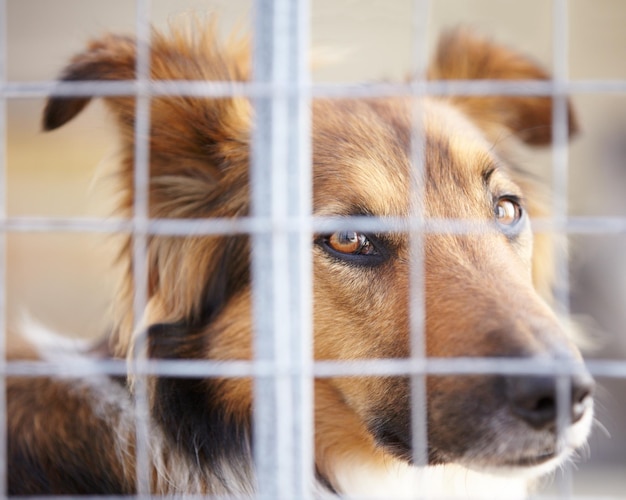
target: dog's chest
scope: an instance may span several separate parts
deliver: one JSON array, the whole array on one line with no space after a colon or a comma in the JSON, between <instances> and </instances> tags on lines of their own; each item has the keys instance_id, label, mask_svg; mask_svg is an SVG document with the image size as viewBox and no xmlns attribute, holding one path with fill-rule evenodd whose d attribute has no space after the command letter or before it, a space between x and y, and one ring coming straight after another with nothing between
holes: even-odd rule
<instances>
[{"instance_id":1,"label":"dog's chest","mask_svg":"<svg viewBox=\"0 0 626 500\"><path fill-rule=\"evenodd\" d=\"M398 499L451 500L455 499L508 500L527 498L527 486L525 479L489 475L453 465L420 467L412 467L400 462L392 461L383 467L366 464L358 464L347 461L336 468L336 483L343 497L371 499Z\"/></svg>"}]
</instances>

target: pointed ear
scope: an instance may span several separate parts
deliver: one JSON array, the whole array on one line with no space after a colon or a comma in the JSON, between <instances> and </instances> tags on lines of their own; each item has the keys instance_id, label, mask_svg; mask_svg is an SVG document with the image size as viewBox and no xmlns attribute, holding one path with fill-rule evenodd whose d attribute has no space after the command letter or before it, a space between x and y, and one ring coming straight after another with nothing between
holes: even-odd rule
<instances>
[{"instance_id":1,"label":"pointed ear","mask_svg":"<svg viewBox=\"0 0 626 500\"><path fill-rule=\"evenodd\" d=\"M428 70L428 79L436 80L550 80L549 74L536 63L509 48L498 45L479 37L464 29L458 29L444 34L440 39L437 50ZM552 98L548 96L511 96L494 94L485 96L454 96L449 99L459 107L488 134L503 126L509 129L524 142L534 145L549 144L552 140ZM577 124L570 105L568 103L568 129L570 136L576 132Z\"/></svg>"}]
</instances>

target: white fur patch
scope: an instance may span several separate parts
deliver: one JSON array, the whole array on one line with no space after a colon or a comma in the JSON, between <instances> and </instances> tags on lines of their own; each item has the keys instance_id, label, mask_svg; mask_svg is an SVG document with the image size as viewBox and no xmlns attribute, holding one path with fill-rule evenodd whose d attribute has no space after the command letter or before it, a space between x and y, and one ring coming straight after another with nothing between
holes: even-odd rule
<instances>
[{"instance_id":1,"label":"white fur patch","mask_svg":"<svg viewBox=\"0 0 626 500\"><path fill-rule=\"evenodd\" d=\"M520 478L500 477L473 471L457 465L413 467L399 461L391 460L384 469L346 463L336 468L336 477L339 487L347 498L380 499L406 499L441 500L446 499L509 500L526 498L526 481Z\"/></svg>"},{"instance_id":2,"label":"white fur patch","mask_svg":"<svg viewBox=\"0 0 626 500\"><path fill-rule=\"evenodd\" d=\"M29 342L36 350L39 357L43 360L56 363L60 363L69 358L83 357L83 354L90 345L87 340L71 338L60 334L43 325L27 314L23 314L20 323L19 331L23 338Z\"/></svg>"}]
</instances>

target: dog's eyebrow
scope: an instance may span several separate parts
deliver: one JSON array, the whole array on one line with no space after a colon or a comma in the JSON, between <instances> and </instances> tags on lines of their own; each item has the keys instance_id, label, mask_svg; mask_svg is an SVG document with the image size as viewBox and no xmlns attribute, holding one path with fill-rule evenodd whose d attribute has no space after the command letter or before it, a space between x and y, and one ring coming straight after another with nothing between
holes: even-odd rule
<instances>
[{"instance_id":1,"label":"dog's eyebrow","mask_svg":"<svg viewBox=\"0 0 626 500\"><path fill-rule=\"evenodd\" d=\"M365 206L360 204L347 205L343 210L338 210L334 217L346 218L355 217L355 218L362 217L376 217L375 211L371 210Z\"/></svg>"},{"instance_id":2,"label":"dog's eyebrow","mask_svg":"<svg viewBox=\"0 0 626 500\"><path fill-rule=\"evenodd\" d=\"M495 172L500 169L499 165L491 163L483 170L482 175L483 183L488 186L490 179L494 173Z\"/></svg>"}]
</instances>

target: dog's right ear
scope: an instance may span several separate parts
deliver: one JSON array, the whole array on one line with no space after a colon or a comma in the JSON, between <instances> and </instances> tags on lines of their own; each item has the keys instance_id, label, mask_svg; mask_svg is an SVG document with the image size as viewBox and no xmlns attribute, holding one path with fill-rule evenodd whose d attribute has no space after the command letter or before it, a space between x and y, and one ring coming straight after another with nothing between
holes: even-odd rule
<instances>
[{"instance_id":1,"label":"dog's right ear","mask_svg":"<svg viewBox=\"0 0 626 500\"><path fill-rule=\"evenodd\" d=\"M189 162L219 164L233 151L238 155L247 147L252 113L251 103L244 97L207 98L182 95L152 96L150 114L151 156L159 165L153 164L153 174L180 174L180 167L178 172L165 172L158 167L162 165L167 169L178 164L183 157ZM237 82L249 80L249 48L247 39L233 37L222 44L217 38L214 23L197 21L188 25L184 24L173 28L167 35L153 30L150 42L150 80L155 81ZM136 77L136 41L129 36L107 35L90 43L85 51L75 56L59 77L61 82L120 81L133 81ZM93 95L53 96L48 100L43 116L43 130L52 130L62 126L82 111ZM113 112L125 144L131 147L134 140L135 96L104 96L104 101Z\"/></svg>"},{"instance_id":2,"label":"dog's right ear","mask_svg":"<svg viewBox=\"0 0 626 500\"><path fill-rule=\"evenodd\" d=\"M113 35L108 35L103 38L90 43L87 50L75 56L58 79L63 82L116 81L133 80L135 76L136 54L135 43L131 38ZM53 96L48 99L43 116L43 129L47 131L53 130L62 126L80 113L91 100L92 96Z\"/></svg>"},{"instance_id":3,"label":"dog's right ear","mask_svg":"<svg viewBox=\"0 0 626 500\"><path fill-rule=\"evenodd\" d=\"M207 97L173 93L173 95L155 95L150 98L148 209L150 218L178 219L229 218L247 215L249 202L248 191L249 141L253 107L246 96ZM221 307L247 277L247 240L232 236L219 237L221 242L210 242L210 237L151 235L147 251L149 300L158 305L155 322L184 321L202 322ZM224 42L218 40L214 22L198 19L188 23L178 24L166 33L153 31L150 42L150 81L182 81L201 82L209 89L211 82L241 82L249 79L249 44L245 37L232 37ZM64 82L131 81L136 78L136 41L128 37L108 35L95 41L73 59L60 76ZM114 178L120 188L116 214L131 217L134 209L135 121L136 100L133 95L102 97L117 123L121 144ZM121 260L127 267L117 298L116 354L123 356L129 352L135 323L133 304L134 291L132 242L129 236L122 249ZM50 130L60 127L78 115L94 95L54 96L49 99L43 117L43 129ZM229 273L224 279L219 266Z\"/></svg>"}]
</instances>

